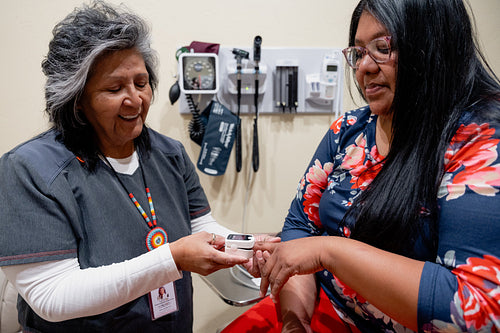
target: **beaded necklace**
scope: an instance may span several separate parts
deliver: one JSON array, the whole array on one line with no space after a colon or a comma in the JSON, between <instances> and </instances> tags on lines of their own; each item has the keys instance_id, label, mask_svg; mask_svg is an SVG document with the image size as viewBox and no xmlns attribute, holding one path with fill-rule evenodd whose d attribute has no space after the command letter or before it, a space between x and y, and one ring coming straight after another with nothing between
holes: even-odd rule
<instances>
[{"instance_id":1,"label":"beaded necklace","mask_svg":"<svg viewBox=\"0 0 500 333\"><path fill-rule=\"evenodd\" d=\"M119 177L118 174L109 161L102 153L103 159L112 171L115 177L128 195L130 199L150 229L146 237L146 248L150 251L164 244L168 241L168 237L166 231L162 228L157 225L157 219L150 190L147 184L143 168L141 162L140 158L138 159L146 194L147 197L151 215L151 220L139 203L135 197L132 192L128 191L125 185Z\"/></svg>"}]
</instances>

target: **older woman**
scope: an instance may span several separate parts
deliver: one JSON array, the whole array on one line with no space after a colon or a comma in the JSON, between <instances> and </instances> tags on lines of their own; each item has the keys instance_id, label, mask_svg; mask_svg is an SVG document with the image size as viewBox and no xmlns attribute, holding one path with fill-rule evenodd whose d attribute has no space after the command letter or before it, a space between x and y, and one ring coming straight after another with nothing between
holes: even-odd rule
<instances>
[{"instance_id":1,"label":"older woman","mask_svg":"<svg viewBox=\"0 0 500 333\"><path fill-rule=\"evenodd\" d=\"M148 28L142 20L134 15L99 2L77 9L56 26L47 57L42 65L46 77L46 110L53 124L53 128L7 153L0 159L0 200L1 204L0 231L3 238L0 248L0 266L19 292L19 322L27 332L192 332L192 288L190 271L205 274L249 261L237 256L232 256L218 250L224 243L224 236L230 231L215 222L210 213L210 208L193 166L181 144L146 127L145 122L158 80L155 55L150 47ZM155 304L158 288L164 288L167 300L159 305Z\"/></svg>"},{"instance_id":2,"label":"older woman","mask_svg":"<svg viewBox=\"0 0 500 333\"><path fill-rule=\"evenodd\" d=\"M285 241L276 247L263 268L262 292L270 285L273 297L280 300L284 332L311 332L310 322L319 285L323 289L342 319L364 332L402 332L410 330L430 332L498 332L500 328L500 143L500 83L478 50L466 8L462 0L361 0L353 13L348 46L344 51L348 65L353 69L357 85L368 106L347 113L332 125L317 149L303 178L284 225L282 236ZM272 251L274 246L265 245L260 248Z\"/></svg>"}]
</instances>

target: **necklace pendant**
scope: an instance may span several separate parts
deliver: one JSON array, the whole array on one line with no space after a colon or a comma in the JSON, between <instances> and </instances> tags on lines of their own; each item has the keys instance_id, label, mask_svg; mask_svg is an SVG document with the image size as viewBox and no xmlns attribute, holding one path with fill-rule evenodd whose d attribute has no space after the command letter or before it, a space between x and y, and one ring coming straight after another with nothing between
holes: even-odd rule
<instances>
[{"instance_id":1,"label":"necklace pendant","mask_svg":"<svg viewBox=\"0 0 500 333\"><path fill-rule=\"evenodd\" d=\"M166 243L168 240L167 234L165 230L163 228L159 227L155 227L147 234L146 241L146 245L148 250L151 251Z\"/></svg>"}]
</instances>

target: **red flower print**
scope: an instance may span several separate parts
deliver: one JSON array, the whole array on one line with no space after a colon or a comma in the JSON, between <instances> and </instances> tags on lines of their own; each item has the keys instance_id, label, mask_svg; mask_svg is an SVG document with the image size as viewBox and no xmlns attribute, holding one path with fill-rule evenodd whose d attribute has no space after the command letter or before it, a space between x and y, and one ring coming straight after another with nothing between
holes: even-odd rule
<instances>
[{"instance_id":1,"label":"red flower print","mask_svg":"<svg viewBox=\"0 0 500 333\"><path fill-rule=\"evenodd\" d=\"M351 232L351 230L346 226L344 226L343 229L343 234L346 238L350 238Z\"/></svg>"},{"instance_id":2,"label":"red flower print","mask_svg":"<svg viewBox=\"0 0 500 333\"><path fill-rule=\"evenodd\" d=\"M347 117L347 124L351 125L351 126L355 124L357 121L357 117L355 116L350 115L348 116Z\"/></svg>"},{"instance_id":3,"label":"red flower print","mask_svg":"<svg viewBox=\"0 0 500 333\"><path fill-rule=\"evenodd\" d=\"M335 133L333 134L338 134L340 131L342 124L344 120L344 116L342 116L335 120L330 127L330 131L331 130ZM347 124L352 126L353 125L357 122L357 118L358 117L349 115L350 116L346 116Z\"/></svg>"},{"instance_id":4,"label":"red flower print","mask_svg":"<svg viewBox=\"0 0 500 333\"><path fill-rule=\"evenodd\" d=\"M473 327L478 331L482 328L493 322L497 329L500 329L500 322L498 322L498 315L500 312L500 259L485 254L483 258L468 258L466 264L457 267L452 272L457 275L458 285L458 294L461 304L460 304L463 315L467 328Z\"/></svg>"},{"instance_id":5,"label":"red flower print","mask_svg":"<svg viewBox=\"0 0 500 333\"><path fill-rule=\"evenodd\" d=\"M302 191L304 189L305 183L305 177L302 177L302 178L299 183L299 191Z\"/></svg>"},{"instance_id":6,"label":"red flower print","mask_svg":"<svg viewBox=\"0 0 500 333\"><path fill-rule=\"evenodd\" d=\"M344 117L341 117L339 118L333 122L331 126L330 125L330 130L331 130L335 133L333 134L337 134L341 131L340 130Z\"/></svg>"},{"instance_id":7,"label":"red flower print","mask_svg":"<svg viewBox=\"0 0 500 333\"><path fill-rule=\"evenodd\" d=\"M341 167L347 170L356 168L361 166L365 158L365 152L366 140L365 135L361 133L356 139L354 144L349 145L345 150L346 154L342 162Z\"/></svg>"},{"instance_id":8,"label":"red flower print","mask_svg":"<svg viewBox=\"0 0 500 333\"><path fill-rule=\"evenodd\" d=\"M500 186L500 163L492 165L498 158L497 148L500 140L491 138L495 132L495 128L489 128L488 124L478 125L474 123L466 126L461 125L451 142L445 154L445 169L447 173L443 179L440 197L447 195L447 200L455 199L461 196L465 193L466 186L473 191L480 195L491 196L495 195L499 191L495 187Z\"/></svg>"},{"instance_id":9,"label":"red flower print","mask_svg":"<svg viewBox=\"0 0 500 333\"><path fill-rule=\"evenodd\" d=\"M324 190L328 184L328 175L333 171L333 163L329 162L325 163L322 167L320 160L315 160L314 165L310 167L308 172L305 177L309 183L306 188L304 195L304 203L303 201L304 211L309 219L319 227L322 227L319 216L318 208L321 197Z\"/></svg>"},{"instance_id":10,"label":"red flower print","mask_svg":"<svg viewBox=\"0 0 500 333\"><path fill-rule=\"evenodd\" d=\"M352 188L360 188L361 190L365 190L367 186L371 183L380 170L382 166L380 162L383 158L378 153L376 146L371 147L370 155L375 159L374 160L368 159L365 163L366 155L366 139L364 134L360 134L356 139L354 144L351 145L346 148L346 154L342 162L341 167L342 168L349 171L352 177L350 182L353 183Z\"/></svg>"},{"instance_id":11,"label":"red flower print","mask_svg":"<svg viewBox=\"0 0 500 333\"><path fill-rule=\"evenodd\" d=\"M342 294L346 296L351 299L355 299L359 302L362 303L366 303L366 300L360 295L355 291L353 289L346 285L340 280L335 276L333 276L335 280L337 285L342 289Z\"/></svg>"}]
</instances>

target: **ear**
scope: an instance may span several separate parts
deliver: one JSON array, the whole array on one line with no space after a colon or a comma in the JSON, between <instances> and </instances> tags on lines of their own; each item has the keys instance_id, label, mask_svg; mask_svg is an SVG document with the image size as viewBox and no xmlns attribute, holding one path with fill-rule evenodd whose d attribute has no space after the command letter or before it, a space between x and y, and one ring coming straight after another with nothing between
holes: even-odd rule
<instances>
[{"instance_id":1,"label":"ear","mask_svg":"<svg viewBox=\"0 0 500 333\"><path fill-rule=\"evenodd\" d=\"M82 98L80 97L79 96L78 100L75 101L74 106L74 110L77 112L83 112Z\"/></svg>"},{"instance_id":2,"label":"ear","mask_svg":"<svg viewBox=\"0 0 500 333\"><path fill-rule=\"evenodd\" d=\"M84 107L81 99L80 99L75 103L74 108L74 112L78 114L84 115Z\"/></svg>"},{"instance_id":3,"label":"ear","mask_svg":"<svg viewBox=\"0 0 500 333\"><path fill-rule=\"evenodd\" d=\"M77 101L75 104L73 112L74 112L74 116L78 123L82 124L80 125L84 125L87 123L86 120L86 119L83 106L82 107L81 101Z\"/></svg>"},{"instance_id":4,"label":"ear","mask_svg":"<svg viewBox=\"0 0 500 333\"><path fill-rule=\"evenodd\" d=\"M78 100L74 101L73 107L73 111L76 113L77 112L82 112L83 110L81 100L81 98L78 98Z\"/></svg>"}]
</instances>

